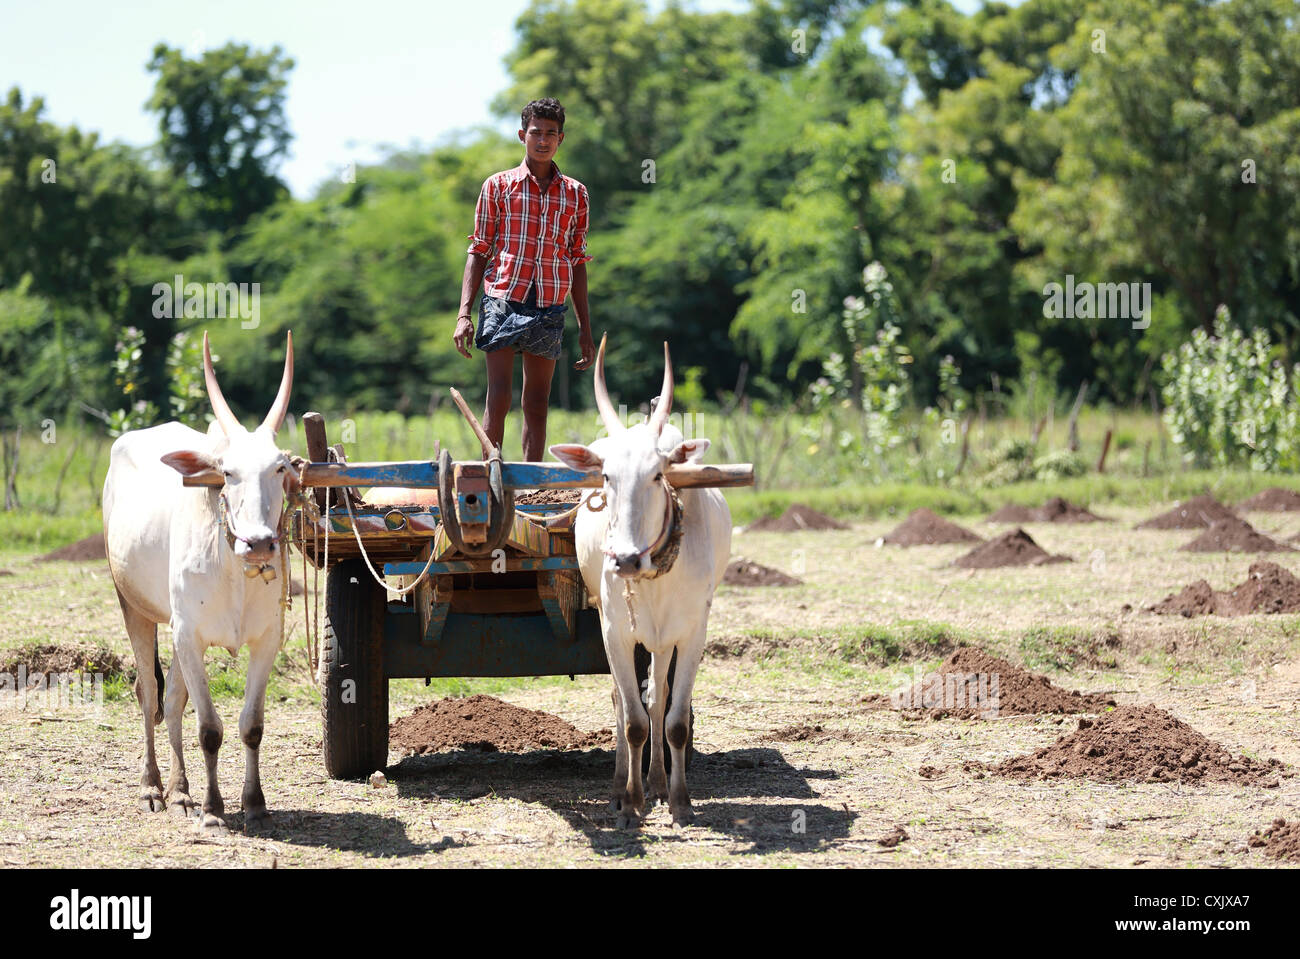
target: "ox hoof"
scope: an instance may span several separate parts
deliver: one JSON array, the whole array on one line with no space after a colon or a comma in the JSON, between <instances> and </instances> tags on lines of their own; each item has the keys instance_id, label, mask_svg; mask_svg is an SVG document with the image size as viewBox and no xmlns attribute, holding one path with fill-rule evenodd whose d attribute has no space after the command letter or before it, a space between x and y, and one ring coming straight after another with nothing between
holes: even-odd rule
<instances>
[{"instance_id":1,"label":"ox hoof","mask_svg":"<svg viewBox=\"0 0 1300 959\"><path fill-rule=\"evenodd\" d=\"M225 822L217 816L210 813L202 813L196 821L196 828L199 833L209 836L221 836L228 835L229 830Z\"/></svg>"},{"instance_id":2,"label":"ox hoof","mask_svg":"<svg viewBox=\"0 0 1300 959\"><path fill-rule=\"evenodd\" d=\"M641 817L633 812L627 811L622 811L617 818L616 827L621 830L624 829L639 829L642 824Z\"/></svg>"},{"instance_id":3,"label":"ox hoof","mask_svg":"<svg viewBox=\"0 0 1300 959\"><path fill-rule=\"evenodd\" d=\"M141 795L139 802L142 811L149 812L162 812L166 807L160 790L150 790Z\"/></svg>"},{"instance_id":4,"label":"ox hoof","mask_svg":"<svg viewBox=\"0 0 1300 959\"><path fill-rule=\"evenodd\" d=\"M247 810L245 816L244 832L246 836L258 835L269 829L272 823L271 814L264 808L260 810Z\"/></svg>"},{"instance_id":5,"label":"ox hoof","mask_svg":"<svg viewBox=\"0 0 1300 959\"><path fill-rule=\"evenodd\" d=\"M680 808L672 810L672 822L674 827L683 827L692 825L693 821L693 810L688 806L683 809Z\"/></svg>"},{"instance_id":6,"label":"ox hoof","mask_svg":"<svg viewBox=\"0 0 1300 959\"><path fill-rule=\"evenodd\" d=\"M168 808L170 813L177 818L192 818L200 815L199 804L187 795L173 797L170 801Z\"/></svg>"}]
</instances>

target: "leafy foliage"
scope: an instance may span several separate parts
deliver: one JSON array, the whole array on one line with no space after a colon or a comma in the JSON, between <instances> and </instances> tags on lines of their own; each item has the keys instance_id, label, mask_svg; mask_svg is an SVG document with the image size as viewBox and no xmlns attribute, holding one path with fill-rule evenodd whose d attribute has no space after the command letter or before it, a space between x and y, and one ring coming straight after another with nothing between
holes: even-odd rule
<instances>
[{"instance_id":1,"label":"leafy foliage","mask_svg":"<svg viewBox=\"0 0 1300 959\"><path fill-rule=\"evenodd\" d=\"M1291 390L1300 382L1300 363L1288 370L1278 358L1267 334L1259 329L1248 337L1230 323L1229 311L1222 306L1216 314L1213 336L1198 328L1189 342L1164 357L1164 368L1169 380L1164 390L1165 418L1175 442L1184 449L1187 459L1198 467L1246 465L1253 470L1294 469L1300 464L1300 447L1297 440L1300 416Z\"/></svg>"}]
</instances>

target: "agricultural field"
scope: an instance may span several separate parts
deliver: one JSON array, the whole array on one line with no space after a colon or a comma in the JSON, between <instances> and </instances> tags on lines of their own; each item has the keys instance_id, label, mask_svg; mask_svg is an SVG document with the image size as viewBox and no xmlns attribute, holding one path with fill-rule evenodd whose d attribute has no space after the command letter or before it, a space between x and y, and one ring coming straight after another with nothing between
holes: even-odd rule
<instances>
[{"instance_id":1,"label":"agricultural field","mask_svg":"<svg viewBox=\"0 0 1300 959\"><path fill-rule=\"evenodd\" d=\"M944 510L947 519L988 540L1021 527L1045 552L1073 560L986 569L952 565L978 542L902 547L882 542L904 516L837 510L843 529L804 529L788 521L736 533L732 548L752 580L797 579L793 585L722 585L714 601L706 656L695 688L695 754L689 775L695 824L674 829L665 807L655 807L640 830L619 830L607 802L613 766L609 677L394 682L389 711L394 722L443 697L487 696L444 711L427 748L411 754L409 736L397 736L381 781L329 781L321 757L320 705L309 667L302 606L315 604L313 576L294 606L269 693L261 762L272 825L259 836L244 836L238 798L244 770L236 730L247 658L210 651L208 673L226 730L219 775L232 832L201 836L190 822L136 808L143 729L129 684L133 665L106 564L94 558L37 562L45 546L0 552L0 669L71 669L88 661L107 675L102 706L56 704L36 694L0 709L0 861L11 866L173 866L580 865L1133 866L1274 867L1287 834L1255 835L1299 814L1300 614L1160 615L1143 610L1201 579L1218 592L1250 582L1251 564L1266 559L1294 571L1290 552L1181 551L1202 530L1132 528L1171 507L1160 483L1147 483L1145 493L1088 501L1101 522L985 523L992 506L1045 499L1036 483L981 494L979 512ZM1003 708L989 715L964 715L901 696L948 658L983 654L1002 659ZM1062 691L1080 690L1084 713L1014 711L1019 671L1037 674ZM1281 541L1300 531L1300 512L1242 512L1257 532ZM547 728L572 735L571 749L529 744L517 709L542 710ZM187 712L186 747L192 786L201 790L202 767L192 709ZM1261 477L1238 477L1214 490L1228 503L1266 485ZM736 494L737 516L771 512L749 494ZM1282 582L1275 606L1296 608ZM1005 762L1048 749L1041 761ZM1142 727L1115 725L1132 713ZM1051 749L1068 736L1060 762Z\"/></svg>"}]
</instances>

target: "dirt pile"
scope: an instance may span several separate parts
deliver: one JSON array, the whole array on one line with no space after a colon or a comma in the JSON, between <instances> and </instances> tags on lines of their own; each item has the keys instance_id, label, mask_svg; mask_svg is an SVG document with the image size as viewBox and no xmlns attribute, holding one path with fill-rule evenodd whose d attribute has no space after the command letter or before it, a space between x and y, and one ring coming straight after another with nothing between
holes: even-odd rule
<instances>
[{"instance_id":1,"label":"dirt pile","mask_svg":"<svg viewBox=\"0 0 1300 959\"><path fill-rule=\"evenodd\" d=\"M985 519L988 523L1020 523L1035 522L1038 518L1036 508L1015 504L1006 504Z\"/></svg>"},{"instance_id":2,"label":"dirt pile","mask_svg":"<svg viewBox=\"0 0 1300 959\"><path fill-rule=\"evenodd\" d=\"M426 754L454 748L476 749L488 752L518 752L536 749L581 749L613 746L613 736L609 728L586 734L560 718L547 713L515 706L490 696L480 694L464 698L446 698L422 706L410 715L396 720L390 727L390 744L403 755Z\"/></svg>"},{"instance_id":3,"label":"dirt pile","mask_svg":"<svg viewBox=\"0 0 1300 959\"><path fill-rule=\"evenodd\" d=\"M764 737L765 741L788 742L803 742L830 739L848 742L852 742L867 738L867 734L842 730L828 729L821 724L798 724L785 727L771 733Z\"/></svg>"},{"instance_id":4,"label":"dirt pile","mask_svg":"<svg viewBox=\"0 0 1300 959\"><path fill-rule=\"evenodd\" d=\"M1243 756L1235 757L1225 748L1163 710L1149 704L1120 706L1096 719L1079 719L1078 730L1052 745L991 767L997 774L1015 779L1084 778L1112 782L1124 780L1151 781L1216 782L1276 787L1284 767L1276 759L1264 763Z\"/></svg>"},{"instance_id":5,"label":"dirt pile","mask_svg":"<svg viewBox=\"0 0 1300 959\"><path fill-rule=\"evenodd\" d=\"M891 705L900 709L919 709L936 718L987 718L999 715L1046 714L1097 712L1116 704L1112 698L1096 694L1086 695L1056 687L1044 676L1033 673L977 648L964 647L955 651L941 664L936 673L925 676L908 690L894 695Z\"/></svg>"},{"instance_id":6,"label":"dirt pile","mask_svg":"<svg viewBox=\"0 0 1300 959\"><path fill-rule=\"evenodd\" d=\"M515 501L516 505L532 505L545 504L572 505L578 503L588 491L587 489L573 489L561 488L559 489L537 489L521 494L516 494Z\"/></svg>"},{"instance_id":7,"label":"dirt pile","mask_svg":"<svg viewBox=\"0 0 1300 959\"><path fill-rule=\"evenodd\" d=\"M1247 839L1247 844L1253 848L1263 848L1265 855L1273 858L1291 861L1300 861L1300 822L1294 821L1290 823L1280 818L1274 820L1271 827L1261 832L1257 831Z\"/></svg>"},{"instance_id":8,"label":"dirt pile","mask_svg":"<svg viewBox=\"0 0 1300 959\"><path fill-rule=\"evenodd\" d=\"M1237 508L1241 510L1282 512L1289 511L1300 511L1300 493L1279 487L1271 487L1239 503Z\"/></svg>"},{"instance_id":9,"label":"dirt pile","mask_svg":"<svg viewBox=\"0 0 1300 959\"><path fill-rule=\"evenodd\" d=\"M1216 521L1238 518L1236 513L1209 495L1202 495L1182 502L1166 512L1137 525L1135 529L1169 530L1176 529L1197 529L1210 527Z\"/></svg>"},{"instance_id":10,"label":"dirt pile","mask_svg":"<svg viewBox=\"0 0 1300 959\"><path fill-rule=\"evenodd\" d=\"M101 560L106 558L105 540L102 533L97 533L84 539L52 551L37 558L36 562L61 561L78 561Z\"/></svg>"},{"instance_id":11,"label":"dirt pile","mask_svg":"<svg viewBox=\"0 0 1300 959\"><path fill-rule=\"evenodd\" d=\"M1300 580L1284 568L1270 561L1257 561L1251 565L1245 582L1229 591L1223 592L1216 591L1204 580L1197 581L1176 594L1171 594L1159 603L1147 608L1147 611L1165 615L1181 615L1187 617L1206 615L1237 616L1255 614L1291 613L1300 612Z\"/></svg>"},{"instance_id":12,"label":"dirt pile","mask_svg":"<svg viewBox=\"0 0 1300 959\"><path fill-rule=\"evenodd\" d=\"M89 675L100 673L106 678L127 672L127 665L123 658L106 647L83 644L42 644L0 651L0 673L16 676L23 666L29 676L47 673L72 673L79 672Z\"/></svg>"},{"instance_id":13,"label":"dirt pile","mask_svg":"<svg viewBox=\"0 0 1300 959\"><path fill-rule=\"evenodd\" d=\"M722 582L729 585L746 586L783 586L800 585L802 581L775 569L741 558L730 561L726 568Z\"/></svg>"},{"instance_id":14,"label":"dirt pile","mask_svg":"<svg viewBox=\"0 0 1300 959\"><path fill-rule=\"evenodd\" d=\"M750 524L746 529L755 531L794 532L808 530L846 530L848 526L824 514L805 505L796 503L791 505L778 517L764 517Z\"/></svg>"},{"instance_id":15,"label":"dirt pile","mask_svg":"<svg viewBox=\"0 0 1300 959\"><path fill-rule=\"evenodd\" d=\"M1253 553L1283 551L1292 551L1290 547L1258 532L1249 523L1236 517L1216 521L1198 537L1181 547L1181 551L1206 552L1232 552Z\"/></svg>"},{"instance_id":16,"label":"dirt pile","mask_svg":"<svg viewBox=\"0 0 1300 959\"><path fill-rule=\"evenodd\" d=\"M883 538L884 543L904 547L958 543L965 542L981 542L982 538L960 526L943 518L926 508L920 508L915 510L898 526Z\"/></svg>"},{"instance_id":17,"label":"dirt pile","mask_svg":"<svg viewBox=\"0 0 1300 959\"><path fill-rule=\"evenodd\" d=\"M972 569L1046 564L1073 561L1069 556L1047 554L1022 528L1017 528L979 546L955 560L952 565Z\"/></svg>"},{"instance_id":18,"label":"dirt pile","mask_svg":"<svg viewBox=\"0 0 1300 959\"><path fill-rule=\"evenodd\" d=\"M1002 507L987 518L985 522L1000 523L1051 522L1060 523L1098 522L1105 520L1083 507L1072 503L1060 497L1051 497L1041 507L1033 508L1019 505L1009 504Z\"/></svg>"}]
</instances>

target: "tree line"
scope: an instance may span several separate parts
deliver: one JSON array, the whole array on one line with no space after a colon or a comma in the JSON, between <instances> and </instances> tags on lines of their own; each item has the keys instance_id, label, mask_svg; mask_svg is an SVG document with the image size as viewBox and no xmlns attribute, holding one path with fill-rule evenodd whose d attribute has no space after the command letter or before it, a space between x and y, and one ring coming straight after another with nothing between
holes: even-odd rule
<instances>
[{"instance_id":1,"label":"tree line","mask_svg":"<svg viewBox=\"0 0 1300 959\"><path fill-rule=\"evenodd\" d=\"M908 359L910 401L932 405L952 378L967 393L1034 388L1070 398L1086 379L1095 398L1141 403L1167 377L1160 360L1198 329L1210 332L1220 304L1240 330L1264 332L1289 365L1300 347L1300 38L1291 1L1029 0L963 14L946 1L757 0L743 13L701 13L671 2L655 12L642 0L536 0L518 18L507 87L492 102L502 118L537 96L556 96L568 111L560 168L587 184L593 203L589 244L593 330L610 332L611 387L635 403L658 391L658 341L669 339L680 374L703 400L737 391L778 403L806 402L830 364L849 384L870 383L871 346L888 325ZM294 62L287 51L232 44L191 57L160 43L150 61L158 142L141 150L47 121L42 100L11 89L0 113L0 415L10 421L63 408L98 416L135 403L166 409L176 334L212 329L228 398L259 409L277 380L284 329L293 329L299 364L294 394L323 409L423 411L448 383L474 390L483 382L482 364L458 358L450 342L473 207L484 177L520 161L521 145L486 128L426 150L392 151L381 164L346 168L307 199L293 199L276 173L292 141L283 103ZM157 310L156 286L178 276L200 283L258 284L258 322ZM1144 316L1046 308L1050 285L1138 284L1151 292ZM862 306L871 265L893 285L889 316ZM561 372L555 403L587 405L587 378Z\"/></svg>"}]
</instances>

